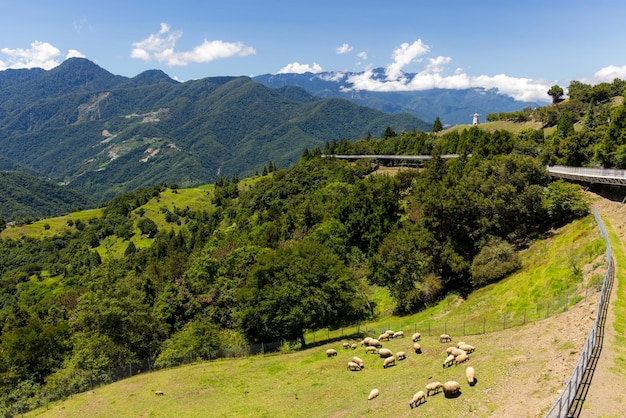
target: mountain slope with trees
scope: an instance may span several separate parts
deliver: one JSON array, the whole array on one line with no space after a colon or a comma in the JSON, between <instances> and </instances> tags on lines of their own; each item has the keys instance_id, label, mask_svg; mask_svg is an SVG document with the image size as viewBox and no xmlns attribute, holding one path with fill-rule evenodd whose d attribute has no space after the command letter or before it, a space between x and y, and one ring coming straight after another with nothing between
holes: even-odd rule
<instances>
[{"instance_id":1,"label":"mountain slope with trees","mask_svg":"<svg viewBox=\"0 0 626 418\"><path fill-rule=\"evenodd\" d=\"M408 114L387 114L340 99L318 99L297 88L270 89L245 77L217 77L178 83L159 71L147 71L131 79L111 74L88 60L73 57L50 71L16 70L0 73L0 170L21 166L31 174L56 181L95 197L102 202L124 192L161 183L189 186L213 182L220 176L250 176L270 162L283 168L295 163L304 148L320 147L327 141L345 139L352 140L382 133L388 126L397 131L430 130L430 125Z\"/></svg>"}]
</instances>

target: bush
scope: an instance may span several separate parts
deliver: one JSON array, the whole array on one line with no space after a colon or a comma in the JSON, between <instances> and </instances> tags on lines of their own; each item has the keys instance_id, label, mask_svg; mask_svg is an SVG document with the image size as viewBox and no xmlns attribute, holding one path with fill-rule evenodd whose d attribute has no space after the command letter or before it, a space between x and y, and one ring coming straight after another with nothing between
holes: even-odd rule
<instances>
[{"instance_id":1,"label":"bush","mask_svg":"<svg viewBox=\"0 0 626 418\"><path fill-rule=\"evenodd\" d=\"M474 286L479 287L499 280L511 273L521 268L521 260L519 256L515 251L512 245L505 241L497 239L493 239L489 244L482 248L473 261L470 270L472 277L472 282Z\"/></svg>"}]
</instances>

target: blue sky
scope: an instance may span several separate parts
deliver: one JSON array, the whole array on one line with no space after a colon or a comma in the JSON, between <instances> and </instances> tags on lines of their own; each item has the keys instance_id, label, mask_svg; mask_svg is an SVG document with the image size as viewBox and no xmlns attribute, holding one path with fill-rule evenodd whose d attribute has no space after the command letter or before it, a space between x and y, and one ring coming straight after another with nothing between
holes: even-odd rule
<instances>
[{"instance_id":1,"label":"blue sky","mask_svg":"<svg viewBox=\"0 0 626 418\"><path fill-rule=\"evenodd\" d=\"M425 1L387 2L364 0L275 1L228 0L224 1L125 1L3 0L0 18L0 69L41 67L49 70L71 56L86 57L114 74L132 77L148 69L160 69L179 81L216 76L257 75L284 72L356 71L364 73L351 79L356 89L373 90L415 90L433 88L489 87L521 100L548 100L546 90L556 83L566 88L571 80L595 83L626 77L626 2L619 0L582 1L578 0L476 1ZM376 82L369 71L375 68L386 68L386 80ZM418 73L415 78L407 78L404 73Z\"/></svg>"}]
</instances>

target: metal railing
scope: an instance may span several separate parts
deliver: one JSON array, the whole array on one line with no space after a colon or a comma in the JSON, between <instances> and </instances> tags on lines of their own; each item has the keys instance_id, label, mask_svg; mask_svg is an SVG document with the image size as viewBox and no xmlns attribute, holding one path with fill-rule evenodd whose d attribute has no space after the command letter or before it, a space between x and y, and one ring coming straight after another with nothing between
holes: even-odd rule
<instances>
[{"instance_id":1,"label":"metal railing","mask_svg":"<svg viewBox=\"0 0 626 418\"><path fill-rule=\"evenodd\" d=\"M626 170L614 169L577 167L563 166L549 166L545 168L551 176L557 177L566 179L591 183L608 184L626 186Z\"/></svg>"},{"instance_id":2,"label":"metal railing","mask_svg":"<svg viewBox=\"0 0 626 418\"><path fill-rule=\"evenodd\" d=\"M582 405L586 392L585 388L591 384L591 377L601 349L604 335L604 327L614 276L614 265L612 251L607 231L597 210L593 207L593 213L602 236L605 240L606 246L607 268L598 304L597 314L593 325L576 366L564 388L558 398L545 416L546 418L559 417L570 417L572 412L576 412Z\"/></svg>"}]
</instances>

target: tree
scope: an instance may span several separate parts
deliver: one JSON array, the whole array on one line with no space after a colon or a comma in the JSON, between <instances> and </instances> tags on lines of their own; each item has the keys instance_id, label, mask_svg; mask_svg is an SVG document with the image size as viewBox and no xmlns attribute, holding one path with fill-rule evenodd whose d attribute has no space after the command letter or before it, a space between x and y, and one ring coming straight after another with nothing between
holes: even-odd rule
<instances>
[{"instance_id":1,"label":"tree","mask_svg":"<svg viewBox=\"0 0 626 418\"><path fill-rule=\"evenodd\" d=\"M434 122L431 132L435 132L433 133L439 132L443 130L443 125L439 117L440 116L437 116Z\"/></svg>"},{"instance_id":2,"label":"tree","mask_svg":"<svg viewBox=\"0 0 626 418\"><path fill-rule=\"evenodd\" d=\"M507 242L497 238L493 238L488 245L484 246L473 260L470 270L472 277L472 282L477 288L496 281L517 270L522 266L519 254L515 252L513 246Z\"/></svg>"},{"instance_id":3,"label":"tree","mask_svg":"<svg viewBox=\"0 0 626 418\"><path fill-rule=\"evenodd\" d=\"M551 98L552 96L553 104L554 104L558 103L563 95L564 95L564 89L557 85L553 85L548 91L547 93Z\"/></svg>"},{"instance_id":4,"label":"tree","mask_svg":"<svg viewBox=\"0 0 626 418\"><path fill-rule=\"evenodd\" d=\"M387 139L392 138L397 136L396 132L392 130L393 129L389 126L388 125L384 132L383 137L385 139Z\"/></svg>"},{"instance_id":5,"label":"tree","mask_svg":"<svg viewBox=\"0 0 626 418\"><path fill-rule=\"evenodd\" d=\"M143 217L138 221L137 226L143 235L148 235L148 237L153 238L157 234L158 230L158 228L155 222L150 219L146 217Z\"/></svg>"}]
</instances>

